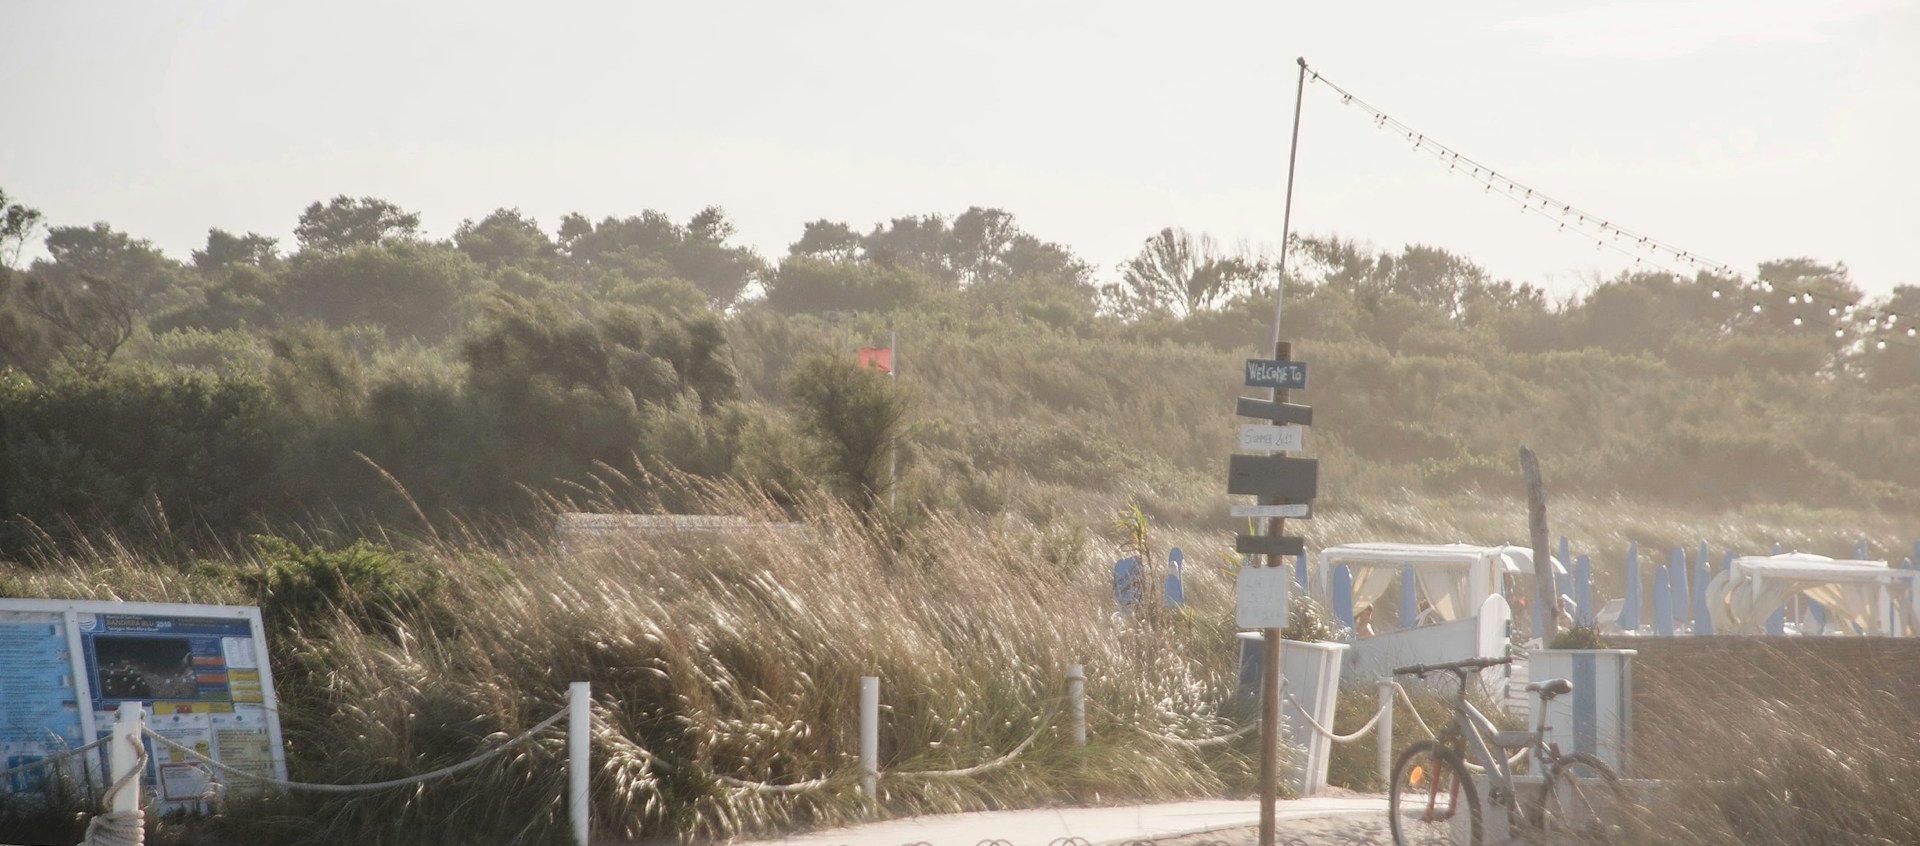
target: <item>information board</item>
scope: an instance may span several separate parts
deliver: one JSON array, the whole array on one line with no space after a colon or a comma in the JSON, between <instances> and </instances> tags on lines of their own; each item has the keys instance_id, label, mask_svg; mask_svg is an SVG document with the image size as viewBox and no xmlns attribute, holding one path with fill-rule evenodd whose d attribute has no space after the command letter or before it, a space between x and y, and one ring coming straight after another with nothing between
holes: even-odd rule
<instances>
[{"instance_id":1,"label":"information board","mask_svg":"<svg viewBox=\"0 0 1920 846\"><path fill-rule=\"evenodd\" d=\"M225 764L262 775L285 779L285 756L259 609L250 607L92 601L0 599L0 757L5 769L35 762L110 734L115 710L124 702L139 702L147 711L149 729ZM212 773L204 761L150 742L145 788L163 812L200 807ZM105 771L106 749L97 755L15 776L0 785L1 794L40 793L56 773L99 781ZM264 786L249 780L221 778L228 796L257 794Z\"/></svg>"}]
</instances>

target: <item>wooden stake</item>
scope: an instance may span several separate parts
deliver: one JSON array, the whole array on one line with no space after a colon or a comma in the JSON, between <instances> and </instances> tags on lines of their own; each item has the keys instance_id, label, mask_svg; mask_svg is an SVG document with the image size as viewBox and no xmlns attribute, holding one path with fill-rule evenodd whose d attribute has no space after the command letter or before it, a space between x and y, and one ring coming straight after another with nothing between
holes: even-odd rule
<instances>
[{"instance_id":1,"label":"wooden stake","mask_svg":"<svg viewBox=\"0 0 1920 846\"><path fill-rule=\"evenodd\" d=\"M1264 666L1262 675L1261 782L1260 839L1263 846L1273 846L1276 835L1276 809L1278 785L1280 724L1281 716L1282 628L1262 629ZM1284 535L1285 518L1269 518L1266 534L1272 538ZM1274 344L1274 358L1284 362L1291 359L1291 342L1279 341ZM1285 567L1285 556L1268 554L1265 567ZM1274 389L1274 402L1286 402L1289 398L1289 391Z\"/></svg>"},{"instance_id":2,"label":"wooden stake","mask_svg":"<svg viewBox=\"0 0 1920 846\"><path fill-rule=\"evenodd\" d=\"M1538 633L1543 645L1558 632L1558 592L1554 567L1549 544L1546 492L1536 456L1529 448L1523 445L1520 449L1520 460L1528 491L1530 527L1536 577L1536 606L1543 631Z\"/></svg>"}]
</instances>

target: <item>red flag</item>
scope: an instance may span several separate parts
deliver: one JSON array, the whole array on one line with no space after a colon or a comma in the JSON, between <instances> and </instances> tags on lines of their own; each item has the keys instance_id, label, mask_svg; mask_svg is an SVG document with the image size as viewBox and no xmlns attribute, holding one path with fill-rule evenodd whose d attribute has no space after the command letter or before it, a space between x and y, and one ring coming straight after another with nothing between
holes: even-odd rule
<instances>
[{"instance_id":1,"label":"red flag","mask_svg":"<svg viewBox=\"0 0 1920 846\"><path fill-rule=\"evenodd\" d=\"M876 368L890 375L893 371L893 352L891 348L863 347L858 350L857 359L859 366Z\"/></svg>"}]
</instances>

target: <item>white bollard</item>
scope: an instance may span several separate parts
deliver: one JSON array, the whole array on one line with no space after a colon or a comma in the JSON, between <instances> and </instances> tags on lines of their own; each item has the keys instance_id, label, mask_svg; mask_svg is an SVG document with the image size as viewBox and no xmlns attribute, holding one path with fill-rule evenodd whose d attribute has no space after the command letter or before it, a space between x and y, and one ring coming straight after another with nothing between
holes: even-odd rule
<instances>
[{"instance_id":1,"label":"white bollard","mask_svg":"<svg viewBox=\"0 0 1920 846\"><path fill-rule=\"evenodd\" d=\"M1392 680L1382 679L1378 685L1379 706L1382 712L1377 729L1377 760L1383 785L1391 787L1393 759L1393 714L1395 689Z\"/></svg>"},{"instance_id":2,"label":"white bollard","mask_svg":"<svg viewBox=\"0 0 1920 846\"><path fill-rule=\"evenodd\" d=\"M1086 745L1087 733L1085 691L1085 674L1083 664L1074 664L1069 666L1067 673L1067 694L1070 713L1072 745L1081 746Z\"/></svg>"},{"instance_id":3,"label":"white bollard","mask_svg":"<svg viewBox=\"0 0 1920 846\"><path fill-rule=\"evenodd\" d=\"M590 704L591 687L589 682L572 682L569 689L568 751L569 811L574 845L588 846L590 829L590 747L592 720Z\"/></svg>"},{"instance_id":4,"label":"white bollard","mask_svg":"<svg viewBox=\"0 0 1920 846\"><path fill-rule=\"evenodd\" d=\"M112 793L110 805L107 810L111 812L136 811L141 809L141 777L137 771L140 765L139 746L144 743L142 728L144 720L144 708L140 702L122 702L119 706L111 733L109 787L132 773L131 778L125 788Z\"/></svg>"},{"instance_id":5,"label":"white bollard","mask_svg":"<svg viewBox=\"0 0 1920 846\"><path fill-rule=\"evenodd\" d=\"M860 718L860 742L861 792L870 799L877 797L878 764L879 678L871 676L861 677L859 706Z\"/></svg>"}]
</instances>

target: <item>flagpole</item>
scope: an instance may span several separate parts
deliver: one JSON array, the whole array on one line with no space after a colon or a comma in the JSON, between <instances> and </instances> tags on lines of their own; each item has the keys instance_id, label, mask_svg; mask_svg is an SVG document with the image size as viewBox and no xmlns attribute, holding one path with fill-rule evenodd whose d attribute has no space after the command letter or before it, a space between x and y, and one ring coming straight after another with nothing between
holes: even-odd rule
<instances>
[{"instance_id":1,"label":"flagpole","mask_svg":"<svg viewBox=\"0 0 1920 846\"><path fill-rule=\"evenodd\" d=\"M1259 846L1276 846L1280 726L1281 717L1282 628L1263 628L1262 714L1260 738L1260 794ZM1300 57L1292 132L1288 161L1287 180L1276 294L1275 313L1270 349L1278 360L1290 358L1291 344L1282 342L1280 321L1283 313L1286 261L1291 229L1291 210L1303 96L1308 67L1304 57ZM1282 517L1268 520L1267 534L1278 537L1285 528ZM1267 568L1284 566L1284 556L1268 553L1266 561ZM1273 400L1278 403L1287 399L1287 392L1277 387L1273 390Z\"/></svg>"},{"instance_id":2,"label":"flagpole","mask_svg":"<svg viewBox=\"0 0 1920 846\"><path fill-rule=\"evenodd\" d=\"M897 457L898 439L896 431L889 445L890 466L889 491L889 509L894 509L897 505ZM897 330L890 327L889 357L890 363L888 370L890 385L897 389L895 381L900 364L900 358L897 343Z\"/></svg>"}]
</instances>

